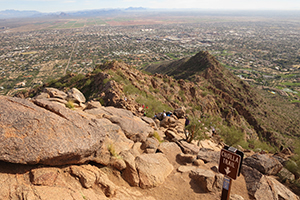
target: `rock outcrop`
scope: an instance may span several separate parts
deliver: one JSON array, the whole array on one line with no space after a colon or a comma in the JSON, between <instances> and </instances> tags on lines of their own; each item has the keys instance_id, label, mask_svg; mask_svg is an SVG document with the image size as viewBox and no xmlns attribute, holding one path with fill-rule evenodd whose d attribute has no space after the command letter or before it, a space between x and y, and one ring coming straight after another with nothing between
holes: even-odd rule
<instances>
[{"instance_id":1,"label":"rock outcrop","mask_svg":"<svg viewBox=\"0 0 300 200\"><path fill-rule=\"evenodd\" d=\"M251 156L246 158L245 158L243 163L246 165L256 169L260 172L266 175L276 175L282 168L283 167L281 163L276 159L266 154L255 154Z\"/></svg>"},{"instance_id":2,"label":"rock outcrop","mask_svg":"<svg viewBox=\"0 0 300 200\"><path fill-rule=\"evenodd\" d=\"M91 102L85 103L78 90L73 90L73 101L79 105L73 110L66 107L64 101L71 98L71 93L65 93L49 87L44 93L31 100L0 96L0 186L0 199L40 199L44 200L63 199L141 199L149 200L160 199L188 199L218 199L222 188L223 175L218 173L216 167L219 159L221 146L208 139L195 144L186 142L183 136L184 118L167 117L162 121L154 122L151 118L135 116L131 111L119 108L102 106L99 102ZM274 174L280 167L277 160L265 155L255 155L245 159L248 166L244 165L242 173L245 178L248 192L253 199L300 199L277 181L263 174ZM249 199L245 185L242 193L232 195L237 199ZM265 160L272 160L273 164L266 163ZM255 165L252 159L261 157L265 159L255 159ZM178 117L185 114L178 111ZM190 192L181 191L183 187ZM172 131L173 138L167 133ZM183 192L184 196L176 196Z\"/></svg>"},{"instance_id":3,"label":"rock outcrop","mask_svg":"<svg viewBox=\"0 0 300 200\"><path fill-rule=\"evenodd\" d=\"M275 179L271 177L267 176L264 175L257 170L246 165L242 165L242 173L245 177L246 182L248 191L249 193L254 199L261 200L273 199L276 200L282 199L283 200L299 200L300 198Z\"/></svg>"},{"instance_id":4,"label":"rock outcrop","mask_svg":"<svg viewBox=\"0 0 300 200\"><path fill-rule=\"evenodd\" d=\"M173 169L173 165L171 165L167 159L163 154L159 153L155 154L143 154L137 157L136 156L135 162L136 164L136 168L139 174L140 180L140 187L143 188L148 188L155 187L163 183L167 176L171 173Z\"/></svg>"},{"instance_id":5,"label":"rock outcrop","mask_svg":"<svg viewBox=\"0 0 300 200\"><path fill-rule=\"evenodd\" d=\"M0 96L0 147L0 160L13 163L28 164L36 164L57 165L74 164L83 163L89 160L93 160L94 154L101 148L105 136L106 126L110 126L109 122L102 120L87 120L79 114L63 106L44 100L37 99L33 102L23 99Z\"/></svg>"}]
</instances>

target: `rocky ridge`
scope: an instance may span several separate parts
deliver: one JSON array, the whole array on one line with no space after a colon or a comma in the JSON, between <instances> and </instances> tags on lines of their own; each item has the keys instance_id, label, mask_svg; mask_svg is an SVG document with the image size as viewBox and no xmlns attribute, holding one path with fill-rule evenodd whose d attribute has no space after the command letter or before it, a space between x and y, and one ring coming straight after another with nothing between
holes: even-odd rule
<instances>
[{"instance_id":1,"label":"rocky ridge","mask_svg":"<svg viewBox=\"0 0 300 200\"><path fill-rule=\"evenodd\" d=\"M220 143L217 136L194 143L187 143L184 132L184 109L174 111L182 114L181 116L167 117L161 121L139 116L128 110L107 106L103 106L97 102L91 101L85 102L83 96L76 88L65 93L53 88L46 88L44 92L31 99L23 99L0 96L0 144L1 159L0 172L0 199L150 199L194 199L198 198L209 199L216 199L220 196L223 175L219 174L216 169L220 149L224 144ZM279 158L264 154L254 154L250 151L247 155L242 170L242 175L234 182L231 194L233 199L300 199L270 175L276 174L284 168L280 161L287 159L283 155ZM74 102L73 109L67 108L70 98Z\"/></svg>"},{"instance_id":2,"label":"rocky ridge","mask_svg":"<svg viewBox=\"0 0 300 200\"><path fill-rule=\"evenodd\" d=\"M298 137L300 130L298 125L299 123L297 112L297 105L293 105L286 99L275 96L267 97L267 92L259 87L251 86L246 82L235 76L218 62L212 55L205 51L201 51L194 56L177 61L161 64L147 66L144 70L154 73L160 73L171 76L177 79L184 79L189 80L211 91L212 98L218 105L218 113L230 123L241 128L243 123L250 127L243 128L249 138L255 138L259 135L272 144L278 147L283 146L292 146L292 140L286 139L286 135L294 137Z\"/></svg>"},{"instance_id":3,"label":"rocky ridge","mask_svg":"<svg viewBox=\"0 0 300 200\"><path fill-rule=\"evenodd\" d=\"M233 126L244 133L245 140L257 140L263 138L277 148L283 147L294 146L294 140L289 137L296 137L300 130L298 125L300 119L294 110L298 110L297 106L281 99L275 99L279 102L270 103L274 97L270 101L260 94L263 90L253 88L248 84L232 74L219 63L218 63L214 57L207 52L199 52L195 56L166 64L153 69L150 67L144 69L154 73L157 72L166 74L158 74L150 75L124 63L116 61L108 62L97 66L93 72L85 75L70 74L57 80L48 83L41 87L36 88L26 92L21 92L15 95L24 98L35 95L43 91L47 87L55 87L65 92L74 87L78 88L88 100L100 101L103 105L126 109L131 111L137 115L141 115L146 112L148 117L153 117L155 113L165 110L172 110L183 106L189 111L189 115L199 118L206 116L212 116L216 119L220 117L224 126ZM141 107L145 104L145 108Z\"/></svg>"}]
</instances>

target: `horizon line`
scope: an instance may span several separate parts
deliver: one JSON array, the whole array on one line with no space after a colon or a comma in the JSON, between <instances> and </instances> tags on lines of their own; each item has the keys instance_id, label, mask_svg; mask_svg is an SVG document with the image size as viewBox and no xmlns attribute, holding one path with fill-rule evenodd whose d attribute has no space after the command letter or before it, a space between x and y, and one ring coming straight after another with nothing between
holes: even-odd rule
<instances>
[{"instance_id":1,"label":"horizon line","mask_svg":"<svg viewBox=\"0 0 300 200\"><path fill-rule=\"evenodd\" d=\"M124 7L116 8L110 7L112 8L107 7L107 8L84 9L80 10L62 11L52 11L48 12L36 10L26 10L10 9L0 10L0 12L11 11L30 12L35 11L33 12L48 13L53 13L64 12L66 13L84 11L103 10L125 10L131 8L133 9L129 11L141 11L137 9L144 9L143 11L148 10L155 10L160 11L158 10L173 11L171 10L181 11L192 10L197 11L201 10L202 11L274 11L272 12L278 11L282 12L289 11L300 11L300 9L240 9L236 8L228 9L229 8L224 9L216 8L218 9L210 8L159 8L139 7ZM136 9L138 10L133 10Z\"/></svg>"}]
</instances>

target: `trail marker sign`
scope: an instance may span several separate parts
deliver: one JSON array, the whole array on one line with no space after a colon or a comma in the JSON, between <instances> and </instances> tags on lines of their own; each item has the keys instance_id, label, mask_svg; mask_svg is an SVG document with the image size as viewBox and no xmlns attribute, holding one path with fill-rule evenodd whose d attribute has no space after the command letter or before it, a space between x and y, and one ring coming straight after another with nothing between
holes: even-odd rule
<instances>
[{"instance_id":1,"label":"trail marker sign","mask_svg":"<svg viewBox=\"0 0 300 200\"><path fill-rule=\"evenodd\" d=\"M241 163L243 158L243 152L239 153L235 148L230 147L226 147L221 150L220 155L219 168L219 172L225 175L230 178L235 180L240 172Z\"/></svg>"}]
</instances>

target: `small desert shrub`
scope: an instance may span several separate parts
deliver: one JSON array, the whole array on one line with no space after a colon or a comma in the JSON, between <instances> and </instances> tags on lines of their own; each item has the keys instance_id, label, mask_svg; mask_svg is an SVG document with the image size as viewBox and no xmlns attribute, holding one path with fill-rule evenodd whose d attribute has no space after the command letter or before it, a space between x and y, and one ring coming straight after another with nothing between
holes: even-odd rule
<instances>
[{"instance_id":1,"label":"small desert shrub","mask_svg":"<svg viewBox=\"0 0 300 200\"><path fill-rule=\"evenodd\" d=\"M79 74L71 78L70 82L69 80L70 85L71 85L85 78L85 75L81 74Z\"/></svg>"},{"instance_id":2,"label":"small desert shrub","mask_svg":"<svg viewBox=\"0 0 300 200\"><path fill-rule=\"evenodd\" d=\"M224 141L227 145L232 146L242 141L244 137L244 133L240 130L234 126L228 126L224 125L219 127L220 131L220 134L224 140Z\"/></svg>"},{"instance_id":3,"label":"small desert shrub","mask_svg":"<svg viewBox=\"0 0 300 200\"><path fill-rule=\"evenodd\" d=\"M118 158L121 158L119 154L116 152L115 147L113 144L109 144L108 147L107 146L109 153L110 151L111 156Z\"/></svg>"},{"instance_id":4,"label":"small desert shrub","mask_svg":"<svg viewBox=\"0 0 300 200\"><path fill-rule=\"evenodd\" d=\"M99 101L101 105L105 105L105 101L101 98L99 98Z\"/></svg>"},{"instance_id":5,"label":"small desert shrub","mask_svg":"<svg viewBox=\"0 0 300 200\"><path fill-rule=\"evenodd\" d=\"M63 87L63 84L60 82L56 82L54 85L55 88L59 88Z\"/></svg>"},{"instance_id":6,"label":"small desert shrub","mask_svg":"<svg viewBox=\"0 0 300 200\"><path fill-rule=\"evenodd\" d=\"M66 103L66 107L71 108L69 109L74 109L75 105L74 107L74 102L73 101L69 101Z\"/></svg>"},{"instance_id":7,"label":"small desert shrub","mask_svg":"<svg viewBox=\"0 0 300 200\"><path fill-rule=\"evenodd\" d=\"M259 151L263 150L269 152L274 153L278 150L266 142L259 140L248 140L246 144L239 144L244 148L249 148L249 144L252 144L250 145L255 147L254 148L253 150ZM239 141L238 143L240 143Z\"/></svg>"},{"instance_id":8,"label":"small desert shrub","mask_svg":"<svg viewBox=\"0 0 300 200\"><path fill-rule=\"evenodd\" d=\"M163 142L160 137L158 133L155 131L154 130L153 137L156 138L161 144Z\"/></svg>"},{"instance_id":9,"label":"small desert shrub","mask_svg":"<svg viewBox=\"0 0 300 200\"><path fill-rule=\"evenodd\" d=\"M144 105L148 107L149 108L145 110L148 117L153 117L155 113L159 113L163 111L163 110L170 111L173 109L169 106L163 103L154 97L155 96L149 95L140 95L136 100L136 102Z\"/></svg>"},{"instance_id":10,"label":"small desert shrub","mask_svg":"<svg viewBox=\"0 0 300 200\"><path fill-rule=\"evenodd\" d=\"M103 71L99 68L98 68L96 69L91 73L96 74L97 74Z\"/></svg>"},{"instance_id":11,"label":"small desert shrub","mask_svg":"<svg viewBox=\"0 0 300 200\"><path fill-rule=\"evenodd\" d=\"M124 93L128 95L129 94L139 94L141 91L133 85L131 84L127 84L129 85L124 86L123 91L124 89Z\"/></svg>"},{"instance_id":12,"label":"small desert shrub","mask_svg":"<svg viewBox=\"0 0 300 200\"><path fill-rule=\"evenodd\" d=\"M113 79L109 79L107 78L103 80L103 84L105 85L107 83L111 80Z\"/></svg>"},{"instance_id":13,"label":"small desert shrub","mask_svg":"<svg viewBox=\"0 0 300 200\"><path fill-rule=\"evenodd\" d=\"M85 82L85 86L89 86L92 82L92 81L93 80L89 79Z\"/></svg>"},{"instance_id":14,"label":"small desert shrub","mask_svg":"<svg viewBox=\"0 0 300 200\"><path fill-rule=\"evenodd\" d=\"M178 94L179 94L179 95L182 99L183 103L184 102L186 101L185 92L182 90L180 90Z\"/></svg>"},{"instance_id":15,"label":"small desert shrub","mask_svg":"<svg viewBox=\"0 0 300 200\"><path fill-rule=\"evenodd\" d=\"M208 92L206 91L204 91L201 93L202 97L203 97L207 96Z\"/></svg>"},{"instance_id":16,"label":"small desert shrub","mask_svg":"<svg viewBox=\"0 0 300 200\"><path fill-rule=\"evenodd\" d=\"M163 78L163 82L167 83L169 81L168 78Z\"/></svg>"},{"instance_id":17,"label":"small desert shrub","mask_svg":"<svg viewBox=\"0 0 300 200\"><path fill-rule=\"evenodd\" d=\"M159 89L154 89L154 91L153 89L154 93L159 93Z\"/></svg>"}]
</instances>

